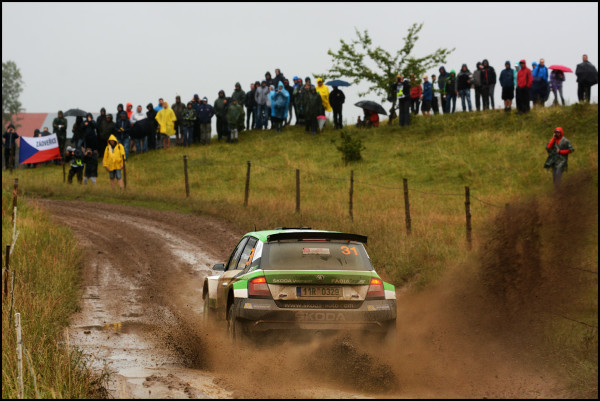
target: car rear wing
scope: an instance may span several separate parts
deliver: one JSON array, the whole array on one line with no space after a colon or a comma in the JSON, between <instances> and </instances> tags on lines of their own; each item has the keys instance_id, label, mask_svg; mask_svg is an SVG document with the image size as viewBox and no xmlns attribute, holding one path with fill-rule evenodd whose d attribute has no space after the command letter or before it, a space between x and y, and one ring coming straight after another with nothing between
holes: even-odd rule
<instances>
[{"instance_id":1,"label":"car rear wing","mask_svg":"<svg viewBox=\"0 0 600 401\"><path fill-rule=\"evenodd\" d=\"M337 240L353 242L359 242L365 244L367 243L367 236L357 234L334 232L322 232L291 232L271 234L267 236L267 242L272 242L284 240L321 240L326 241L333 240Z\"/></svg>"}]
</instances>

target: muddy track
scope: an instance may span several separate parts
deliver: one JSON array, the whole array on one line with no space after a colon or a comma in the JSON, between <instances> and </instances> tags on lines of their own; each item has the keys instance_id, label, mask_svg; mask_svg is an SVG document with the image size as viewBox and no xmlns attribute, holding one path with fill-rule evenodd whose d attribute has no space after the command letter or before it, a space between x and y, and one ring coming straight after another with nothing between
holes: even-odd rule
<instances>
[{"instance_id":1,"label":"muddy track","mask_svg":"<svg viewBox=\"0 0 600 401\"><path fill-rule=\"evenodd\" d=\"M560 381L543 366L533 363L517 342L504 343L486 326L465 329L465 311L473 308L450 290L409 297L399 294L398 322L400 328L397 349L391 350L345 335L324 339L309 339L298 345L283 341L272 345L237 346L227 341L223 325L206 325L202 315L201 284L212 265L224 261L243 233L215 218L118 205L75 201L37 200L39 205L50 212L57 223L70 226L83 249L83 277L80 311L74 315L68 333L69 343L77 346L90 355L94 367L99 369L106 365L112 372L109 390L113 397L142 398L339 398L372 397L410 398L483 397L513 398L562 397Z\"/></svg>"}]
</instances>

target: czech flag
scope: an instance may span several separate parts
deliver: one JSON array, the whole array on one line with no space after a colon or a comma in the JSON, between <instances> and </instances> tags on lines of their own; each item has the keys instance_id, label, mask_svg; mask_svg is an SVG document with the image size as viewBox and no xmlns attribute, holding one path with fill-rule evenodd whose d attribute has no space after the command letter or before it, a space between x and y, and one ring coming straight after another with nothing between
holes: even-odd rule
<instances>
[{"instance_id":1,"label":"czech flag","mask_svg":"<svg viewBox=\"0 0 600 401\"><path fill-rule=\"evenodd\" d=\"M52 133L51 135L40 137L20 137L20 147L19 156L20 164L29 163L37 163L61 158L57 135Z\"/></svg>"}]
</instances>

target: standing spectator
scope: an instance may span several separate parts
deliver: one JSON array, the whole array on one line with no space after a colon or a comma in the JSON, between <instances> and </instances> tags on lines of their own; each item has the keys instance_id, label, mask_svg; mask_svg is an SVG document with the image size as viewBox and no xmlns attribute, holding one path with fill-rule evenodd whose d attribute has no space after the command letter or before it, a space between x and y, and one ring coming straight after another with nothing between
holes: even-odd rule
<instances>
[{"instance_id":1,"label":"standing spectator","mask_svg":"<svg viewBox=\"0 0 600 401\"><path fill-rule=\"evenodd\" d=\"M131 120L131 117L133 113L133 107L132 103L128 102L126 105L126 111L128 119Z\"/></svg>"},{"instance_id":2,"label":"standing spectator","mask_svg":"<svg viewBox=\"0 0 600 401\"><path fill-rule=\"evenodd\" d=\"M117 111L115 115L115 118L116 122L120 120L120 116L121 114L125 114L127 117L128 118L126 111L125 112L123 104L119 103L117 107Z\"/></svg>"},{"instance_id":3,"label":"standing spectator","mask_svg":"<svg viewBox=\"0 0 600 401\"><path fill-rule=\"evenodd\" d=\"M245 91L241 88L241 84L238 82L236 82L234 91L231 96L231 100L235 98L237 100L237 104L241 109L241 113L239 117L239 120L236 127L238 129L238 133L244 130L245 126L244 122L245 116L244 107L246 95Z\"/></svg>"},{"instance_id":4,"label":"standing spectator","mask_svg":"<svg viewBox=\"0 0 600 401\"><path fill-rule=\"evenodd\" d=\"M112 135L116 135L116 126L111 113L108 113L106 117L105 130L104 136L106 137L106 141L107 141L111 134ZM101 152L102 156L104 150L101 145L103 143L102 140L103 138L98 137L98 141L99 153Z\"/></svg>"},{"instance_id":5,"label":"standing spectator","mask_svg":"<svg viewBox=\"0 0 600 401\"><path fill-rule=\"evenodd\" d=\"M58 111L58 115L53 121L53 133L57 134L59 144L59 148L61 155L65 153L65 148L67 132L67 128L68 122L64 116L62 111ZM61 162L61 161L57 159L54 164L60 164Z\"/></svg>"},{"instance_id":6,"label":"standing spectator","mask_svg":"<svg viewBox=\"0 0 600 401\"><path fill-rule=\"evenodd\" d=\"M205 97L203 97L202 102L198 109L197 116L199 121L200 137L200 145L209 145L211 140L211 120L215 113L214 108L208 103L208 99Z\"/></svg>"},{"instance_id":7,"label":"standing spectator","mask_svg":"<svg viewBox=\"0 0 600 401\"><path fill-rule=\"evenodd\" d=\"M152 127L149 131L149 133L146 138L148 143L148 149L155 150L156 148L156 134L158 126L158 123L155 118L157 114L157 112L154 107L152 103L149 103L146 107L147 110L146 115L149 121L151 121L151 127Z\"/></svg>"},{"instance_id":8,"label":"standing spectator","mask_svg":"<svg viewBox=\"0 0 600 401\"><path fill-rule=\"evenodd\" d=\"M399 126L408 126L410 123L410 83L408 78L402 78L401 76L402 83L399 87L397 94L398 105L399 109Z\"/></svg>"},{"instance_id":9,"label":"standing spectator","mask_svg":"<svg viewBox=\"0 0 600 401\"><path fill-rule=\"evenodd\" d=\"M563 130L561 127L556 127L553 133L553 136L546 147L546 149L549 155L544 165L545 169L552 169L553 181L555 187L558 187L561 181L562 173L568 171L568 155L575 150L568 139L564 137Z\"/></svg>"},{"instance_id":10,"label":"standing spectator","mask_svg":"<svg viewBox=\"0 0 600 401\"><path fill-rule=\"evenodd\" d=\"M111 184L111 188L115 188L115 178L118 182L118 184L121 191L123 190L122 171L125 160L125 152L123 146L118 143L117 139L113 134L109 138L107 145L104 152L103 165L109 174Z\"/></svg>"},{"instance_id":11,"label":"standing spectator","mask_svg":"<svg viewBox=\"0 0 600 401\"><path fill-rule=\"evenodd\" d=\"M293 87L290 86L288 79L283 79L284 88L288 93L289 94L288 117L286 117L285 125L287 125L292 122L291 121L292 117L293 105L295 101L293 94ZM289 118L289 123L288 121Z\"/></svg>"},{"instance_id":12,"label":"standing spectator","mask_svg":"<svg viewBox=\"0 0 600 401\"><path fill-rule=\"evenodd\" d=\"M271 117L271 100L273 93L274 95L275 90L273 85L270 85L269 88L269 92L266 103L267 109L266 107L267 113L267 120L270 121L271 121L271 129L273 129L273 123Z\"/></svg>"},{"instance_id":13,"label":"standing spectator","mask_svg":"<svg viewBox=\"0 0 600 401\"><path fill-rule=\"evenodd\" d=\"M491 108L493 111L495 107L494 94L494 90L497 80L495 69L489 65L488 59L484 59L482 63L481 79L482 89L483 106L483 110L487 110Z\"/></svg>"},{"instance_id":14,"label":"standing spectator","mask_svg":"<svg viewBox=\"0 0 600 401\"><path fill-rule=\"evenodd\" d=\"M83 162L85 167L84 174L83 184L86 185L89 179L95 186L96 182L98 163L98 151L92 150L91 148L87 148L83 158Z\"/></svg>"},{"instance_id":15,"label":"standing spectator","mask_svg":"<svg viewBox=\"0 0 600 401\"><path fill-rule=\"evenodd\" d=\"M543 58L539 64L532 64L532 73L533 81L531 91L531 99L536 106L544 107L546 101L549 95L549 86L547 81L548 75L547 68L542 64Z\"/></svg>"},{"instance_id":16,"label":"standing spectator","mask_svg":"<svg viewBox=\"0 0 600 401\"><path fill-rule=\"evenodd\" d=\"M476 110L479 111L481 110L482 102L482 84L481 77L482 63L478 61L476 64L476 68L473 74L473 84L475 95L475 100Z\"/></svg>"},{"instance_id":17,"label":"standing spectator","mask_svg":"<svg viewBox=\"0 0 600 401\"><path fill-rule=\"evenodd\" d=\"M218 97L214 103L214 111L217 117L217 122L216 120L217 127L217 131L218 141L224 138L228 140L228 126L226 112L226 100L224 91L220 90L218 93Z\"/></svg>"},{"instance_id":18,"label":"standing spectator","mask_svg":"<svg viewBox=\"0 0 600 401\"><path fill-rule=\"evenodd\" d=\"M81 149L83 145L84 140L83 129L83 117L81 116L76 116L76 120L72 129L73 136L72 137L72 142L73 146L77 149Z\"/></svg>"},{"instance_id":19,"label":"standing spectator","mask_svg":"<svg viewBox=\"0 0 600 401\"><path fill-rule=\"evenodd\" d=\"M461 99L462 110L463 112L467 111L467 104L468 106L468 111L471 112L472 110L472 106L470 96L470 90L472 82L473 76L469 70L466 64L463 64L457 76L457 90L459 95Z\"/></svg>"},{"instance_id":20,"label":"standing spectator","mask_svg":"<svg viewBox=\"0 0 600 401\"><path fill-rule=\"evenodd\" d=\"M103 106L100 111L100 115L96 118L96 127L98 139L98 144L108 143L107 142L110 135L108 128L108 117L106 111ZM104 147L100 145L98 150L99 156L101 159L103 157Z\"/></svg>"},{"instance_id":21,"label":"standing spectator","mask_svg":"<svg viewBox=\"0 0 600 401\"><path fill-rule=\"evenodd\" d=\"M446 80L446 84L445 86L447 99L447 103L446 108L448 113L454 113L456 108L457 90L457 82L455 70L451 70L449 76Z\"/></svg>"},{"instance_id":22,"label":"standing spectator","mask_svg":"<svg viewBox=\"0 0 600 401\"><path fill-rule=\"evenodd\" d=\"M166 101L163 101L162 106L163 108L157 114L155 118L159 125L158 127L160 132L163 144L163 149L168 149L170 144L170 137L175 134L175 123L177 119L172 109Z\"/></svg>"},{"instance_id":23,"label":"standing spectator","mask_svg":"<svg viewBox=\"0 0 600 401\"><path fill-rule=\"evenodd\" d=\"M163 98L159 98L158 101L158 105L153 109L158 113L163 107L163 102L164 102Z\"/></svg>"},{"instance_id":24,"label":"standing spectator","mask_svg":"<svg viewBox=\"0 0 600 401\"><path fill-rule=\"evenodd\" d=\"M392 104L389 110L388 125L392 125L394 120L397 116L396 111L397 93L399 89L399 85L401 85L401 75L397 74L394 82L389 85L388 90L388 95L387 100ZM359 126L362 124L364 125L364 120Z\"/></svg>"},{"instance_id":25,"label":"standing spectator","mask_svg":"<svg viewBox=\"0 0 600 401\"><path fill-rule=\"evenodd\" d=\"M562 87L565 80L565 76L563 71L554 69L550 75L550 85L554 98L553 105L558 105L558 98L557 91L560 95L560 97L563 107L565 104Z\"/></svg>"},{"instance_id":26,"label":"standing spectator","mask_svg":"<svg viewBox=\"0 0 600 401\"><path fill-rule=\"evenodd\" d=\"M339 129L343 128L342 111L345 100L345 95L343 91L339 90L337 86L333 86L333 90L330 94L329 98L330 102L333 112L334 125L335 129Z\"/></svg>"},{"instance_id":27,"label":"standing spectator","mask_svg":"<svg viewBox=\"0 0 600 401\"><path fill-rule=\"evenodd\" d=\"M182 103L180 95L176 95L175 104L171 107L177 119L175 122L174 127L176 139L176 145L183 145L183 130L181 124L183 112L186 108L186 105Z\"/></svg>"},{"instance_id":28,"label":"standing spectator","mask_svg":"<svg viewBox=\"0 0 600 401\"><path fill-rule=\"evenodd\" d=\"M294 111L296 118L296 125L304 125L304 115L302 107L302 98L301 100L303 86L301 78L296 75L293 79L294 83L293 92L293 99Z\"/></svg>"},{"instance_id":29,"label":"standing spectator","mask_svg":"<svg viewBox=\"0 0 600 401\"><path fill-rule=\"evenodd\" d=\"M447 107L446 92L446 81L449 76L444 66L439 67L438 87L440 92L440 104L442 108L444 113L448 113Z\"/></svg>"},{"instance_id":30,"label":"standing spectator","mask_svg":"<svg viewBox=\"0 0 600 401\"><path fill-rule=\"evenodd\" d=\"M433 91L433 87L432 83L428 81L428 77L426 73L423 76L423 85L422 83L423 90L421 98L422 98L422 112L424 116L429 116L431 108L433 97L434 99Z\"/></svg>"},{"instance_id":31,"label":"standing spectator","mask_svg":"<svg viewBox=\"0 0 600 401\"><path fill-rule=\"evenodd\" d=\"M435 116L439 114L439 106L438 99L436 95L439 91L439 89L436 89L436 86L437 78L435 74L432 74L431 77L432 91L433 95L431 103L431 106Z\"/></svg>"},{"instance_id":32,"label":"standing spectator","mask_svg":"<svg viewBox=\"0 0 600 401\"><path fill-rule=\"evenodd\" d=\"M125 151L126 158L129 158L130 133L131 129L131 124L127 115L126 112L120 112L116 123L115 123L117 134L117 139L123 147Z\"/></svg>"},{"instance_id":33,"label":"standing spectator","mask_svg":"<svg viewBox=\"0 0 600 401\"><path fill-rule=\"evenodd\" d=\"M305 84L305 88L306 92L303 95L303 100L304 102L303 107L305 111L305 118L306 132L310 129L311 135L316 135L318 128L318 122L317 117L324 114L324 109L323 105L322 98L314 86L310 85L310 81Z\"/></svg>"},{"instance_id":34,"label":"standing spectator","mask_svg":"<svg viewBox=\"0 0 600 401\"><path fill-rule=\"evenodd\" d=\"M130 120L132 128L132 133L133 141L135 144L136 154L146 153L148 149L148 129L147 122L143 123L138 127L136 128L135 124L143 120L147 120L147 115L143 111L142 105L138 105L135 112L131 116ZM141 131L140 133L135 135L133 133L136 129Z\"/></svg>"},{"instance_id":35,"label":"standing spectator","mask_svg":"<svg viewBox=\"0 0 600 401\"><path fill-rule=\"evenodd\" d=\"M423 90L420 83L416 78L414 73L410 73L410 82L411 86L410 95L410 101L412 113L413 115L417 115L419 112L420 101Z\"/></svg>"},{"instance_id":36,"label":"standing spectator","mask_svg":"<svg viewBox=\"0 0 600 401\"><path fill-rule=\"evenodd\" d=\"M273 80L273 86L277 88L280 82L283 83L284 83L285 79L285 77L281 72L279 68L276 68L275 71L275 76Z\"/></svg>"},{"instance_id":37,"label":"standing spectator","mask_svg":"<svg viewBox=\"0 0 600 401\"><path fill-rule=\"evenodd\" d=\"M98 150L99 146L99 142L96 124L91 113L87 113L85 121L82 121L82 134L83 142L82 147L86 148L90 148L93 150ZM108 129L108 115L105 124L105 129ZM81 149L81 147L77 145L77 149Z\"/></svg>"},{"instance_id":38,"label":"standing spectator","mask_svg":"<svg viewBox=\"0 0 600 401\"><path fill-rule=\"evenodd\" d=\"M517 77L516 100L517 109L519 114L529 112L530 108L529 102L530 100L530 95L529 91L532 85L533 78L531 72L527 67L524 59L519 62L520 66Z\"/></svg>"},{"instance_id":39,"label":"standing spectator","mask_svg":"<svg viewBox=\"0 0 600 401\"><path fill-rule=\"evenodd\" d=\"M593 64L589 62L587 54L584 54L582 58L582 63L578 64L576 68L575 75L577 76L578 90L578 98L579 102L590 102L591 96L591 86L598 84L598 73L596 68Z\"/></svg>"},{"instance_id":40,"label":"standing spectator","mask_svg":"<svg viewBox=\"0 0 600 401\"><path fill-rule=\"evenodd\" d=\"M202 105L202 101L200 99L198 94L194 94L194 96L192 100L192 106L193 108L196 112L197 118L195 121L193 129L193 139L192 143L200 143L201 131L200 127L199 112L200 106Z\"/></svg>"},{"instance_id":41,"label":"standing spectator","mask_svg":"<svg viewBox=\"0 0 600 401\"><path fill-rule=\"evenodd\" d=\"M285 90L283 82L279 82L277 90L271 94L271 117L273 122L272 127L277 133L281 132L283 123L286 119L289 111L289 107L290 97L289 93Z\"/></svg>"},{"instance_id":42,"label":"standing spectator","mask_svg":"<svg viewBox=\"0 0 600 401\"><path fill-rule=\"evenodd\" d=\"M3 134L2 138L4 151L4 169L10 169L14 168L15 164L16 144L16 140L19 136L17 133L13 124L9 123L6 130Z\"/></svg>"},{"instance_id":43,"label":"standing spectator","mask_svg":"<svg viewBox=\"0 0 600 401\"><path fill-rule=\"evenodd\" d=\"M106 111L104 107L102 107L100 111L100 115L97 117L96 121L96 125L98 132L99 135L104 132L105 126L107 119ZM108 140L108 136L107 135L106 140L107 141Z\"/></svg>"},{"instance_id":44,"label":"standing spectator","mask_svg":"<svg viewBox=\"0 0 600 401\"><path fill-rule=\"evenodd\" d=\"M226 116L229 127L229 137L227 138L227 142L232 143L237 143L238 141L239 131L238 126L241 118L243 122L243 110L242 106L238 104L238 99L231 97L231 102L227 108L226 112Z\"/></svg>"},{"instance_id":45,"label":"standing spectator","mask_svg":"<svg viewBox=\"0 0 600 401\"><path fill-rule=\"evenodd\" d=\"M321 96L324 109L327 113L331 112L332 110L331 106L329 102L329 90L327 86L323 84L323 79L321 78L317 78L317 86L316 90L320 95Z\"/></svg>"},{"instance_id":46,"label":"standing spectator","mask_svg":"<svg viewBox=\"0 0 600 401\"><path fill-rule=\"evenodd\" d=\"M499 81L502 88L502 98L504 102L504 112L510 112L515 90L514 83L514 78L515 76L514 71L511 67L510 61L507 60L505 63L505 68L500 74Z\"/></svg>"},{"instance_id":47,"label":"standing spectator","mask_svg":"<svg viewBox=\"0 0 600 401\"><path fill-rule=\"evenodd\" d=\"M135 111L131 114L130 118L130 122L132 126L137 122L141 120L146 118L146 114L143 111L142 105L138 105Z\"/></svg>"},{"instance_id":48,"label":"standing spectator","mask_svg":"<svg viewBox=\"0 0 600 401\"><path fill-rule=\"evenodd\" d=\"M187 147L191 146L193 139L193 132L195 121L197 120L197 116L196 112L193 108L192 102L191 101L187 103L187 106L181 116L182 142L182 145Z\"/></svg>"},{"instance_id":49,"label":"standing spectator","mask_svg":"<svg viewBox=\"0 0 600 401\"><path fill-rule=\"evenodd\" d=\"M274 82L271 76L270 72L267 71L265 74L265 78L266 86L269 87L274 84L272 83Z\"/></svg>"},{"instance_id":50,"label":"standing spectator","mask_svg":"<svg viewBox=\"0 0 600 401\"><path fill-rule=\"evenodd\" d=\"M250 91L246 92L244 104L246 108L246 130L256 129L256 114L257 104L255 99L256 89L259 84L258 81L255 83L250 83Z\"/></svg>"},{"instance_id":51,"label":"standing spectator","mask_svg":"<svg viewBox=\"0 0 600 401\"><path fill-rule=\"evenodd\" d=\"M256 123L258 129L266 129L267 125L267 114L268 112L266 106L269 93L269 89L267 85L266 80L263 80L260 85L260 87L256 88L255 96L255 100L257 104L257 125Z\"/></svg>"}]
</instances>

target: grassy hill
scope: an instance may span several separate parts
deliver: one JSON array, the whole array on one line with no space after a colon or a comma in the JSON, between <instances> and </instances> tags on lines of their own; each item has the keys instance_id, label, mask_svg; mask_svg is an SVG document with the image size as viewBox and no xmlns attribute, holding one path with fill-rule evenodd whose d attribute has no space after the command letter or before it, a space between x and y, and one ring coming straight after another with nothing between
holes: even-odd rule
<instances>
[{"instance_id":1,"label":"grassy hill","mask_svg":"<svg viewBox=\"0 0 600 401\"><path fill-rule=\"evenodd\" d=\"M574 284L556 296L570 306L561 310L572 320L544 325L550 332L546 339L557 349L569 348L574 356L576 393L584 396L597 395L597 303L598 105L577 105L536 109L526 115L494 111L412 118L410 127L387 126L385 121L379 129L361 130L348 127L347 132L363 142L362 160L345 165L335 143L340 143L340 133L327 126L323 133L312 137L301 128L288 127L278 134L271 131L242 132L238 144L216 143L204 147L174 148L131 156L127 164L127 190L123 193L111 189L107 174L100 165L97 187L64 184L62 167L48 166L3 173L3 189L9 189L13 178L18 176L21 195L28 197L51 197L111 202L219 216L235 223L242 232L287 225L361 233L369 237L369 254L381 275L405 290L416 290L437 284L445 272L474 265L483 286L509 309L541 303L547 296L534 301L525 294L551 293L561 281L561 269L580 272L570 277ZM553 189L551 173L542 168L547 155L545 148L556 126L561 126L576 150L569 158L569 170L559 191ZM472 251L466 244L465 187L469 187L472 222ZM412 229L410 236L406 231L403 179L407 179ZM247 162L251 161L248 206L244 206ZM187 157L190 196L186 198L183 155ZM300 212L296 212L296 173L299 169ZM352 220L349 215L351 171L353 175Z\"/></svg>"}]
</instances>

